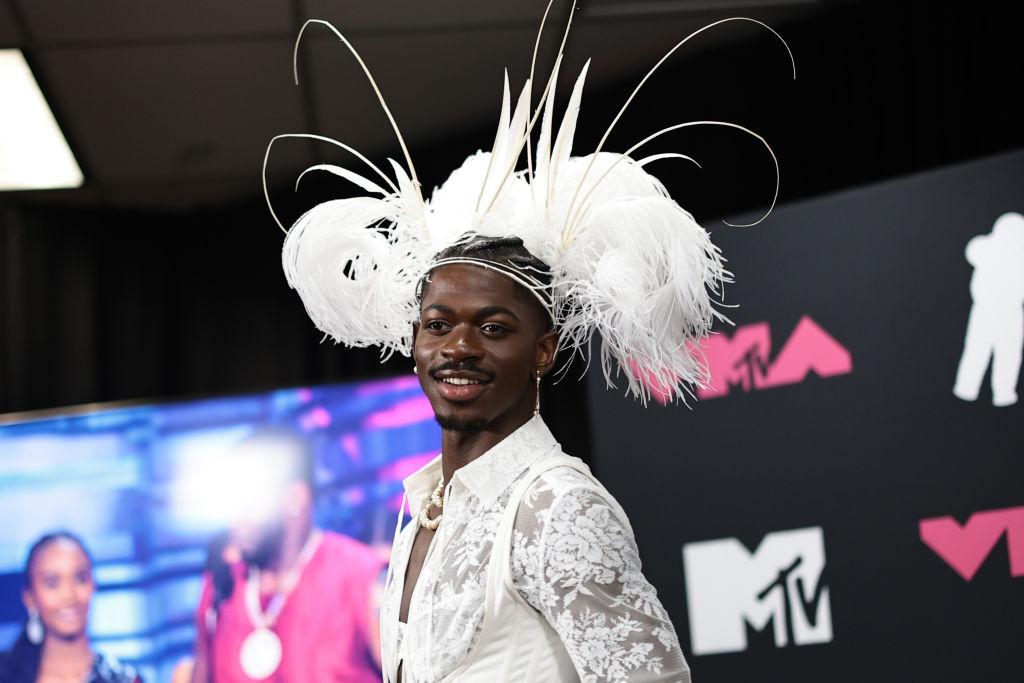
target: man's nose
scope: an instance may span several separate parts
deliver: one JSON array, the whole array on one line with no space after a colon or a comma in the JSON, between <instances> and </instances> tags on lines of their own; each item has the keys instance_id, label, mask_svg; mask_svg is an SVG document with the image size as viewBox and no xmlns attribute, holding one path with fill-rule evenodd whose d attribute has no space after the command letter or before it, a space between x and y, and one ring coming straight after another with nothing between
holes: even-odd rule
<instances>
[{"instance_id":1,"label":"man's nose","mask_svg":"<svg viewBox=\"0 0 1024 683\"><path fill-rule=\"evenodd\" d=\"M468 324L458 324L445 336L441 354L447 359L458 362L473 359L478 359L483 355L479 337L474 327Z\"/></svg>"}]
</instances>

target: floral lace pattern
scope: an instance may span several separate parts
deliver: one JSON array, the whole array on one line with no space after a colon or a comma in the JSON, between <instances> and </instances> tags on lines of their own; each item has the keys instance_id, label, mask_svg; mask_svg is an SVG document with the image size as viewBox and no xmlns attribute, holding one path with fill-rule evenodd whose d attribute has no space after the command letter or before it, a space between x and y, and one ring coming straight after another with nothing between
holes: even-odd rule
<instances>
[{"instance_id":1,"label":"floral lace pattern","mask_svg":"<svg viewBox=\"0 0 1024 683\"><path fill-rule=\"evenodd\" d=\"M689 681L689 675L674 629L653 588L642 575L638 553L628 521L606 492L598 490L590 480L574 470L565 468L549 471L532 485L517 515L511 561L513 582L520 594L556 628L583 681Z\"/></svg>"},{"instance_id":2,"label":"floral lace pattern","mask_svg":"<svg viewBox=\"0 0 1024 683\"><path fill-rule=\"evenodd\" d=\"M582 681L689 681L688 669L673 628L653 588L642 575L639 556L627 518L608 493L583 474L565 467L546 471L529 487L516 516L510 562L514 587L558 633ZM457 668L471 651L481 631L488 566L496 532L512 491L531 465L561 451L543 423L536 418L485 454L457 472L447 492L444 515L412 595L408 625L399 634L398 619L404 572L417 528L410 522L396 540L392 558L395 572L384 599L381 617L385 663L401 656L404 683L437 681Z\"/></svg>"}]
</instances>

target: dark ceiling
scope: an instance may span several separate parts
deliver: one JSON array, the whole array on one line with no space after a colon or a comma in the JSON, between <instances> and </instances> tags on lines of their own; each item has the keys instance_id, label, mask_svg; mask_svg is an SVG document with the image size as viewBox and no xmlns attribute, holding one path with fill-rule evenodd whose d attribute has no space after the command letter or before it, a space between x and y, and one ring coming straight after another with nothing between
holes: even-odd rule
<instances>
[{"instance_id":1,"label":"dark ceiling","mask_svg":"<svg viewBox=\"0 0 1024 683\"><path fill-rule=\"evenodd\" d=\"M35 202L108 208L183 209L227 204L257 196L263 149L273 135L285 132L315 132L344 140L371 155L398 155L398 146L364 79L344 47L321 27L310 32L300 51L300 87L293 85L291 70L293 44L300 25L308 18L327 18L348 35L372 69L411 147L429 147L467 127L478 128L497 114L503 68L508 67L514 88L525 80L536 29L545 6L544 0L489 1L443 0L215 0L106 0L102 3L73 0L0 0L0 47L23 48L87 177L85 186L79 190L7 195ZM710 21L727 15L748 13L777 27L823 9L822 1L588 0L577 13L566 57L565 81L592 55L588 91L640 75L680 38ZM314 149L300 142L275 148L274 168L283 175L314 162ZM701 35L698 52L758 36L756 26L738 26ZM548 39L541 46L540 63L549 65L569 4L558 0L553 8ZM673 63L685 61L690 54L681 51Z\"/></svg>"},{"instance_id":2,"label":"dark ceiling","mask_svg":"<svg viewBox=\"0 0 1024 683\"><path fill-rule=\"evenodd\" d=\"M381 367L375 350L341 350L321 340L281 273L281 238L263 205L258 176L266 141L282 131L314 131L353 143L378 162L400 152L365 81L342 46L319 30L302 46L300 88L291 84L291 50L298 28L307 17L326 17L345 30L367 58L408 138L425 187L440 183L467 154L491 141L499 103L502 67L509 66L513 83L523 80L544 1L445 0L273 1L0 0L0 46L23 46L84 168L88 184L77 191L0 193L0 412L130 398L232 393L409 371L407 359L396 357ZM692 119L735 121L762 133L780 157L782 203L1024 147L1024 131L1013 95L1024 80L1024 5L993 0L954 4L926 0L841 0L788 4L750 0L582 1L563 72L571 76L589 55L594 57L576 138L578 154L589 152L640 75L672 44L698 26L737 13L768 21L787 39L797 60L798 79L790 81L785 53L768 32L737 23L703 34L652 78L608 143L616 151L665 126ZM701 129L663 139L649 151L691 153L704 167L666 163L655 170L673 196L717 237L725 229L716 218L764 208L773 188L772 164L757 142L731 131ZM317 203L350 190L326 173L291 191L299 165L345 159L324 145L283 144L272 163L272 198L286 225ZM572 451L587 452L584 384L563 382L548 401L583 441L559 436ZM903 226L867 226L883 257ZM551 62L556 31L541 49L543 64ZM557 0L552 26L563 25L568 10ZM774 216L757 229L772 231ZM908 308L905 292L892 292Z\"/></svg>"}]
</instances>

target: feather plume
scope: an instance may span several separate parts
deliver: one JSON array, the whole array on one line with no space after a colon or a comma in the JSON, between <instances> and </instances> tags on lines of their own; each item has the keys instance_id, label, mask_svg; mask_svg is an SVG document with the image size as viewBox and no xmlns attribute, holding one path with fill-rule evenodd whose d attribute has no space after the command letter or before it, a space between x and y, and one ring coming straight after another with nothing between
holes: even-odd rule
<instances>
[{"instance_id":1,"label":"feather plume","mask_svg":"<svg viewBox=\"0 0 1024 683\"><path fill-rule=\"evenodd\" d=\"M394 226L394 206L387 201L370 198L352 198L325 202L315 207L298 219L285 238L282 255L283 268L289 285L298 292L310 317L317 327L338 341L354 347L381 346L386 356L395 351L407 354L411 340L411 323L415 318L414 291L420 266L410 260L418 255L399 248L401 241L388 225Z\"/></svg>"},{"instance_id":2,"label":"feather plume","mask_svg":"<svg viewBox=\"0 0 1024 683\"><path fill-rule=\"evenodd\" d=\"M287 281L300 295L313 322L330 337L349 346L380 346L384 355L410 352L411 323L418 318L416 287L433 266L433 255L471 235L518 236L532 254L551 267L553 311L561 351L591 363L590 351L598 337L600 367L609 386L624 377L626 391L645 403L653 393L685 401L710 380L698 344L716 320L729 322L718 309L724 285L732 281L721 253L694 217L671 198L662 183L643 168L656 161L670 159L695 160L677 152L655 153L637 160L631 156L639 147L676 129L703 125L728 126L765 140L737 124L711 121L684 122L657 132L620 154L602 151L608 136L645 82L668 57L697 34L727 21L756 21L739 18L712 23L678 42L637 85L590 155L571 156L589 60L577 76L555 137L555 94L568 27L536 110L532 112L531 90L540 35L535 43L530 75L513 108L506 70L497 130L490 151L473 153L424 202L410 156L372 76L349 42L335 28L329 26L359 61L395 130L407 161L405 168L389 158L393 180L356 151L336 141L384 179L384 186L350 169L322 163L305 170L330 172L377 196L329 201L309 211L287 232L282 255ZM540 117L535 165L530 151L531 131ZM524 146L528 151L527 169L516 171ZM776 197L778 192L778 162L769 146L776 171Z\"/></svg>"}]
</instances>

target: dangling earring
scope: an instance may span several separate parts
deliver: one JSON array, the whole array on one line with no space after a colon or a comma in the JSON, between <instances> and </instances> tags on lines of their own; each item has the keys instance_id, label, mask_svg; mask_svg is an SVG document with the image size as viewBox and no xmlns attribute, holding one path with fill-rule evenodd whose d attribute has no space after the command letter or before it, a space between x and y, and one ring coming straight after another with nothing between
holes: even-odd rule
<instances>
[{"instance_id":1,"label":"dangling earring","mask_svg":"<svg viewBox=\"0 0 1024 683\"><path fill-rule=\"evenodd\" d=\"M539 415L540 411L540 394L541 374L538 368L536 371L536 392L534 416Z\"/></svg>"},{"instance_id":2,"label":"dangling earring","mask_svg":"<svg viewBox=\"0 0 1024 683\"><path fill-rule=\"evenodd\" d=\"M26 636L30 643L34 645L39 645L43 642L45 634L43 625L38 612L33 607L28 609L29 617L26 626Z\"/></svg>"},{"instance_id":3,"label":"dangling earring","mask_svg":"<svg viewBox=\"0 0 1024 683\"><path fill-rule=\"evenodd\" d=\"M418 369L414 364L413 370L414 374L417 374L418 376Z\"/></svg>"}]
</instances>

